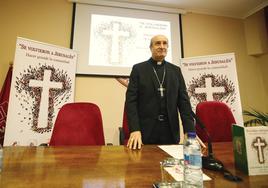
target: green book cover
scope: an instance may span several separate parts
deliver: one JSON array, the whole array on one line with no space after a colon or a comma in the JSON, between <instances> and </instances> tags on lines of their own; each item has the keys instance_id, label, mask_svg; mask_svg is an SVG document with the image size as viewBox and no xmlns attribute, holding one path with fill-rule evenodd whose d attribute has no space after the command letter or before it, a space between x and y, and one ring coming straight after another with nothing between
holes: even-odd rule
<instances>
[{"instance_id":1,"label":"green book cover","mask_svg":"<svg viewBox=\"0 0 268 188\"><path fill-rule=\"evenodd\" d=\"M248 165L247 160L246 143L245 138L244 127L239 126L235 125L232 126L233 142L234 155L235 163L235 167L239 169L247 174L248 174Z\"/></svg>"}]
</instances>

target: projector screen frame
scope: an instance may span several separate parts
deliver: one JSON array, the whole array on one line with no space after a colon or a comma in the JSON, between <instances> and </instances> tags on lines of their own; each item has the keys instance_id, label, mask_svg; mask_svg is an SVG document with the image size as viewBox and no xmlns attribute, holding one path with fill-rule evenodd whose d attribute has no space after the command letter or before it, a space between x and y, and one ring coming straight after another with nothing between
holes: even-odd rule
<instances>
[{"instance_id":1,"label":"projector screen frame","mask_svg":"<svg viewBox=\"0 0 268 188\"><path fill-rule=\"evenodd\" d=\"M98 74L83 72L77 72L76 75L81 76L90 76L101 77L105 77L128 78L129 76L130 75L120 74L104 74L96 73ZM183 41L182 26L181 13L176 13L178 17L179 21L178 20L179 25L178 32L179 32L179 36L178 37L180 42L179 44L180 46L179 45L180 52L179 50L180 56L180 58L183 58L184 54L183 45ZM70 48L73 49L74 34L75 22L76 11L77 3L73 2L73 11L71 36L70 43ZM177 59L176 62L178 63L174 63L175 65L180 66L179 63L180 59ZM148 54L148 60L150 58L150 54ZM172 60L174 61L170 63L172 63L176 60ZM130 67L130 71L131 69L133 67ZM171 13L174 14L174 11ZM144 61L147 60L147 59L144 59ZM135 63L139 63L138 61ZM156 10L152 11L155 12L155 11ZM103 2L102 0L101 2ZM127 4L126 6L128 6ZM143 10L142 8L141 10ZM166 12L165 10L164 12ZM98 2L99 4L99 1ZM119 7L120 9L120 6Z\"/></svg>"}]
</instances>

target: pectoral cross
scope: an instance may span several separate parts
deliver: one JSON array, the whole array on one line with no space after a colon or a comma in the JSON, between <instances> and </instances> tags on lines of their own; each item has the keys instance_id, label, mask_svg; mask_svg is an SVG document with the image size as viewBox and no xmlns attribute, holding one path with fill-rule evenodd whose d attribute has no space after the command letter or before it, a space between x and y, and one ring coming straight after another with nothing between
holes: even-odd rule
<instances>
[{"instance_id":1,"label":"pectoral cross","mask_svg":"<svg viewBox=\"0 0 268 188\"><path fill-rule=\"evenodd\" d=\"M158 90L160 93L161 98L164 97L164 93L165 89L163 86L164 80L165 80L165 76L166 72L165 73L165 68L164 66L164 71L162 81L160 82L159 78L156 71L154 67L153 66L153 70L159 84L159 86Z\"/></svg>"},{"instance_id":2,"label":"pectoral cross","mask_svg":"<svg viewBox=\"0 0 268 188\"><path fill-rule=\"evenodd\" d=\"M164 97L164 93L165 89L162 85L161 83L160 86L158 89L159 92L160 90L160 96L163 97Z\"/></svg>"}]
</instances>

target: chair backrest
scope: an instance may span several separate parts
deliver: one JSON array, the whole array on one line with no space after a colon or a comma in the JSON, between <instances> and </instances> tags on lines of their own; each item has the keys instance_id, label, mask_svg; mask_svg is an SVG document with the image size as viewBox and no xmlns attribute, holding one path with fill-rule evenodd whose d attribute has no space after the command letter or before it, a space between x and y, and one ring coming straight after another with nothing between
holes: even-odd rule
<instances>
[{"instance_id":1,"label":"chair backrest","mask_svg":"<svg viewBox=\"0 0 268 188\"><path fill-rule=\"evenodd\" d=\"M50 143L51 146L66 145L105 145L104 137L102 119L101 113L99 107L95 104L91 103L87 103L70 103L63 105L58 114L56 119L51 138Z\"/></svg>"},{"instance_id":2,"label":"chair backrest","mask_svg":"<svg viewBox=\"0 0 268 188\"><path fill-rule=\"evenodd\" d=\"M127 116L126 107L125 105L123 113L123 117L122 126L119 127L119 141L120 145L127 145L128 140L130 135L129 130Z\"/></svg>"},{"instance_id":3,"label":"chair backrest","mask_svg":"<svg viewBox=\"0 0 268 188\"><path fill-rule=\"evenodd\" d=\"M124 134L124 145L127 145L128 140L130 135L129 130L127 117L126 106L124 109L123 119L122 126Z\"/></svg>"},{"instance_id":4,"label":"chair backrest","mask_svg":"<svg viewBox=\"0 0 268 188\"><path fill-rule=\"evenodd\" d=\"M196 114L205 126L211 138L211 141L215 142L219 142L232 141L232 131L231 133L232 124L235 124L236 122L232 113L230 109L225 103L216 101L207 101L199 103L196 107ZM197 123L196 130L197 134L202 141L207 142L207 137L203 130L202 130L198 124Z\"/></svg>"}]
</instances>

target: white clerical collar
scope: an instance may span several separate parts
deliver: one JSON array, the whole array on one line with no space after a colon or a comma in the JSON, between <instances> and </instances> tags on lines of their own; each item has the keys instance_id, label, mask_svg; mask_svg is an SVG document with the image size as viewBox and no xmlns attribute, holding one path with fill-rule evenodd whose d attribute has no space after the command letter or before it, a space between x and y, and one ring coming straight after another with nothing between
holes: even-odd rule
<instances>
[{"instance_id":1,"label":"white clerical collar","mask_svg":"<svg viewBox=\"0 0 268 188\"><path fill-rule=\"evenodd\" d=\"M159 61L158 60L157 65L161 65L162 63L163 62Z\"/></svg>"}]
</instances>

